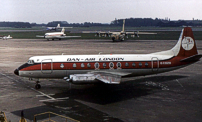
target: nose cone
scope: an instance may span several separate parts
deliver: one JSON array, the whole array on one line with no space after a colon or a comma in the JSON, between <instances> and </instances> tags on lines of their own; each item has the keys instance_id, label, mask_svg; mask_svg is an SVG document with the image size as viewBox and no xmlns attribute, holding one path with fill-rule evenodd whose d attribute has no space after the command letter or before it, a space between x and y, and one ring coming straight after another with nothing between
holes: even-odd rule
<instances>
[{"instance_id":1,"label":"nose cone","mask_svg":"<svg viewBox=\"0 0 202 122\"><path fill-rule=\"evenodd\" d=\"M14 74L19 76L19 70L17 69L15 69Z\"/></svg>"}]
</instances>

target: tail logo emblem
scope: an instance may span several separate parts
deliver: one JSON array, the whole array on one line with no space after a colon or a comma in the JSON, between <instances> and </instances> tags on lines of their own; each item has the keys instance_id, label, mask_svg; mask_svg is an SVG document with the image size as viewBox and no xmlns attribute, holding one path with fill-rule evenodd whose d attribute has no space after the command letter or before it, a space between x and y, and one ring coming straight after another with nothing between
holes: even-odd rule
<instances>
[{"instance_id":1,"label":"tail logo emblem","mask_svg":"<svg viewBox=\"0 0 202 122\"><path fill-rule=\"evenodd\" d=\"M182 41L182 46L184 50L191 50L194 46L194 40L190 37L184 37L184 39Z\"/></svg>"}]
</instances>

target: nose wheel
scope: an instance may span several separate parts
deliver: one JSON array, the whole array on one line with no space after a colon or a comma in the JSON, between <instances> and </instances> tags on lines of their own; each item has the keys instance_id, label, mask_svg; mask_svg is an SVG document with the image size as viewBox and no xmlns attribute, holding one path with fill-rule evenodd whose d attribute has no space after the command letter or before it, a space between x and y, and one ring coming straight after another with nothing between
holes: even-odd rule
<instances>
[{"instance_id":1,"label":"nose wheel","mask_svg":"<svg viewBox=\"0 0 202 122\"><path fill-rule=\"evenodd\" d=\"M39 83L41 82L37 81L36 82L35 89L40 89L41 87L41 85Z\"/></svg>"}]
</instances>

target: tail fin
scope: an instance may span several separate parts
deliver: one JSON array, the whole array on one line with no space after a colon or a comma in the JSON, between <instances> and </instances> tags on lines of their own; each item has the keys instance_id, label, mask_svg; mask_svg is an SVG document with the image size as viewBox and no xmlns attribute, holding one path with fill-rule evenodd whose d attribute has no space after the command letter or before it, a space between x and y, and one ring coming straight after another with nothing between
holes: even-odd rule
<instances>
[{"instance_id":1,"label":"tail fin","mask_svg":"<svg viewBox=\"0 0 202 122\"><path fill-rule=\"evenodd\" d=\"M124 18L123 23L122 32L125 32L125 20Z\"/></svg>"},{"instance_id":2,"label":"tail fin","mask_svg":"<svg viewBox=\"0 0 202 122\"><path fill-rule=\"evenodd\" d=\"M60 28L60 24L59 25L58 23L57 28Z\"/></svg>"},{"instance_id":3,"label":"tail fin","mask_svg":"<svg viewBox=\"0 0 202 122\"><path fill-rule=\"evenodd\" d=\"M63 32L64 34L65 30L64 27L63 27L61 32Z\"/></svg>"},{"instance_id":4,"label":"tail fin","mask_svg":"<svg viewBox=\"0 0 202 122\"><path fill-rule=\"evenodd\" d=\"M10 37L10 35L7 36Z\"/></svg>"},{"instance_id":5,"label":"tail fin","mask_svg":"<svg viewBox=\"0 0 202 122\"><path fill-rule=\"evenodd\" d=\"M192 29L189 27L185 27L184 30L183 28L179 39L177 44L171 49L173 52L175 56L184 57L184 58L189 57L195 55L197 55L198 54L195 40L193 34Z\"/></svg>"}]
</instances>

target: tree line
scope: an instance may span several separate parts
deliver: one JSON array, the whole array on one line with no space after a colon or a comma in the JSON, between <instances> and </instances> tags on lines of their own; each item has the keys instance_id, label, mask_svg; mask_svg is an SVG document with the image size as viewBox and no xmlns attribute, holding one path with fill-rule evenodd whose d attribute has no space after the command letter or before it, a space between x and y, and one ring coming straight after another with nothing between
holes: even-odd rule
<instances>
[{"instance_id":1,"label":"tree line","mask_svg":"<svg viewBox=\"0 0 202 122\"><path fill-rule=\"evenodd\" d=\"M129 19L125 19L125 26L136 27L172 27L189 26L202 26L202 21L200 20L184 20L172 21L169 19L161 19L155 18L157 19L147 18L127 18ZM25 22L0 22L0 27L7 27L24 28L30 28L34 26L39 26L56 27L59 23L61 27L85 27L102 26L122 26L123 24L123 19L116 19L112 21L108 24L98 23L89 22L79 23L69 23L66 21L53 21L46 24L41 24Z\"/></svg>"}]
</instances>

